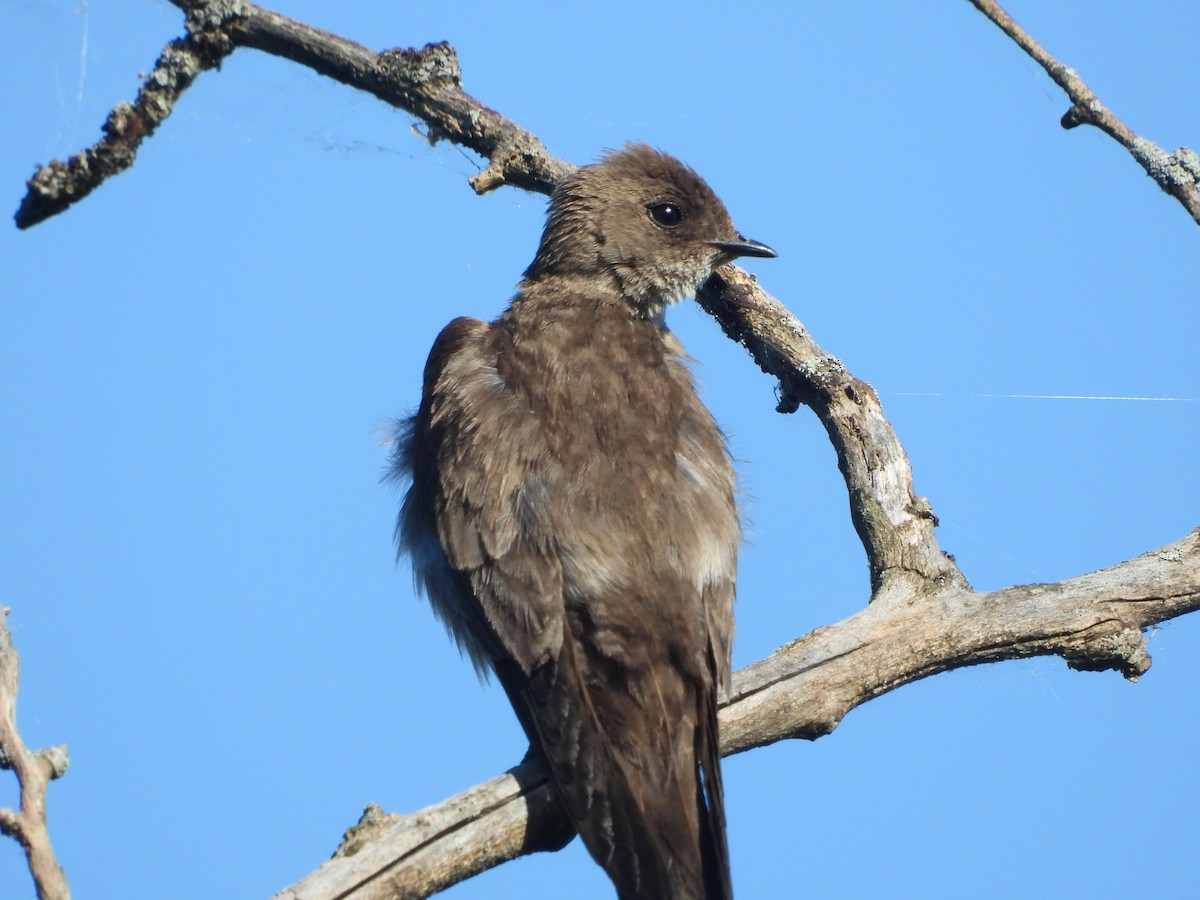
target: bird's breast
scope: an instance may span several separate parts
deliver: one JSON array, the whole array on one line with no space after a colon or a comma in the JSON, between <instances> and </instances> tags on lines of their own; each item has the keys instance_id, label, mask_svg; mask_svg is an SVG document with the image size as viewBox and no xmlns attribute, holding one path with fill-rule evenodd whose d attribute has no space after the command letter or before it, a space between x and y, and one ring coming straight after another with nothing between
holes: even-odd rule
<instances>
[{"instance_id":1,"label":"bird's breast","mask_svg":"<svg viewBox=\"0 0 1200 900\"><path fill-rule=\"evenodd\" d=\"M733 579L739 533L730 465L722 434L698 397L676 341L656 325L626 314L582 316L572 310L541 318L533 332L510 331L498 349L495 368L500 390L510 395L526 423L511 430L539 443L536 463L526 474L524 493L542 505L521 510L526 521L542 523L538 530L555 536L569 595L583 600L647 583L649 574L660 573L668 584L700 586Z\"/></svg>"}]
</instances>

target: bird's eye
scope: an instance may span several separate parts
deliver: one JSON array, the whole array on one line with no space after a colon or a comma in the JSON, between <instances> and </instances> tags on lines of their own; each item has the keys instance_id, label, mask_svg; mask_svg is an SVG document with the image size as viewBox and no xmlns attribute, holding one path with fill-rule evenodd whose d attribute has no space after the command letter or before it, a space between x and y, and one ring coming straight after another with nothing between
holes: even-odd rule
<instances>
[{"instance_id":1,"label":"bird's eye","mask_svg":"<svg viewBox=\"0 0 1200 900\"><path fill-rule=\"evenodd\" d=\"M678 205L668 202L654 203L648 207L649 216L656 224L666 227L673 227L679 224L683 218L683 213Z\"/></svg>"}]
</instances>

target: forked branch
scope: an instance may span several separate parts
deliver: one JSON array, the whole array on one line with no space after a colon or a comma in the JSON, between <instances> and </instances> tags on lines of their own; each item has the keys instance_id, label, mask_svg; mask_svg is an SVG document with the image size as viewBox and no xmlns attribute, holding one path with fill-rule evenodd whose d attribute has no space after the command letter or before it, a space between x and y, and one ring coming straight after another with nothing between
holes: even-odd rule
<instances>
[{"instance_id":1,"label":"forked branch","mask_svg":"<svg viewBox=\"0 0 1200 900\"><path fill-rule=\"evenodd\" d=\"M70 893L65 875L54 856L47 827L45 790L50 781L64 775L68 765L67 747L60 745L41 750L30 750L25 745L16 726L16 706L20 674L19 660L7 623L8 609L0 606L0 768L12 770L17 778L20 794L19 809L0 808L0 833L13 837L24 848L39 900L69 900Z\"/></svg>"},{"instance_id":2,"label":"forked branch","mask_svg":"<svg viewBox=\"0 0 1200 900\"><path fill-rule=\"evenodd\" d=\"M800 321L742 270L727 266L704 286L698 300L780 385L780 412L808 405L824 424L837 453L853 520L871 567L872 602L857 614L787 644L771 656L740 671L721 714L723 751L727 755L787 738L815 738L832 731L851 708L902 685L948 669L1006 659L1058 654L1076 669L1114 669L1134 680L1149 667L1142 629L1200 607L1200 532L1109 569L1049 585L1016 586L989 593L973 593L956 565L937 545L933 510L914 488L910 464L873 390L817 345ZM16 222L25 228L61 211L133 161L138 146L168 115L176 99L195 78L241 46L285 57L408 111L426 123L430 140L449 139L478 153L489 162L470 182L479 193L507 184L546 194L574 166L552 156L535 136L464 92L456 54L447 43L380 53L241 0L171 0L187 13L187 35L169 44L132 104L120 104L108 119L103 140L64 163L53 161L33 177ZM393 819L373 812L351 832L335 857L279 898L420 898L522 853L559 847L571 835L540 768L528 761L507 773L426 810ZM1077 74L1054 60L991 0L970 0L1046 69L1072 100L1064 125L1093 124L1120 142L1200 222L1197 157L1187 149L1170 154L1137 136L1096 99Z\"/></svg>"}]
</instances>

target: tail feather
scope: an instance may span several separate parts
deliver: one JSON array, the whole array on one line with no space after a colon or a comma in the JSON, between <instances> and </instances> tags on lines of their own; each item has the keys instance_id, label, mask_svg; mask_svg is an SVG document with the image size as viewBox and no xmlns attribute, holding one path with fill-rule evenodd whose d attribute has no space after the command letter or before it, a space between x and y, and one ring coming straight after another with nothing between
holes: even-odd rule
<instances>
[{"instance_id":1,"label":"tail feather","mask_svg":"<svg viewBox=\"0 0 1200 900\"><path fill-rule=\"evenodd\" d=\"M584 658L569 639L560 655L527 677L515 666L498 666L498 674L532 742L544 754L564 807L592 856L607 872L622 900L732 900L719 758L715 686L686 676L667 660L650 660L635 673L602 658Z\"/></svg>"}]
</instances>

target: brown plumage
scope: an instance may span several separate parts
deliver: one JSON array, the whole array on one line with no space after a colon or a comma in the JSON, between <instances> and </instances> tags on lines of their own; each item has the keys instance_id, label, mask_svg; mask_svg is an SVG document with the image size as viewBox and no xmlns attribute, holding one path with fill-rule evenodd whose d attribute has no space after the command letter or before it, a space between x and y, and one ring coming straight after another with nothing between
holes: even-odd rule
<instances>
[{"instance_id":1,"label":"brown plumage","mask_svg":"<svg viewBox=\"0 0 1200 900\"><path fill-rule=\"evenodd\" d=\"M460 317L442 330L428 360L420 409L400 430L393 472L412 481L397 524L400 547L411 555L417 584L480 672L496 671L536 751L544 756L568 816L624 900L721 900L732 896L725 834L716 711L718 685L728 688L736 557L740 537L731 466L722 434L695 392L682 347L662 322L663 307L691 295L716 266L737 256L774 256L773 250L739 236L720 200L689 167L643 145L631 145L568 177L553 194L541 245L508 309L492 324Z\"/></svg>"}]
</instances>

